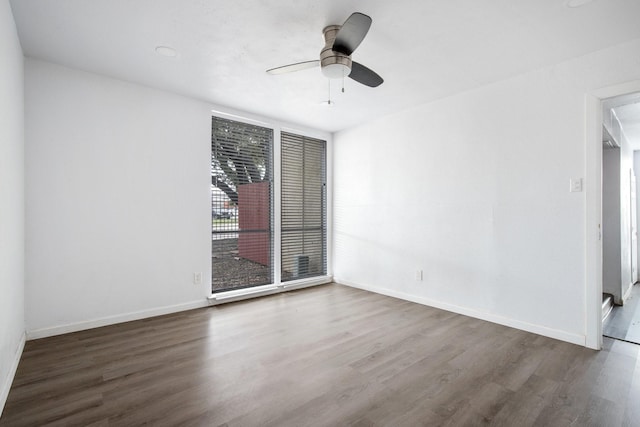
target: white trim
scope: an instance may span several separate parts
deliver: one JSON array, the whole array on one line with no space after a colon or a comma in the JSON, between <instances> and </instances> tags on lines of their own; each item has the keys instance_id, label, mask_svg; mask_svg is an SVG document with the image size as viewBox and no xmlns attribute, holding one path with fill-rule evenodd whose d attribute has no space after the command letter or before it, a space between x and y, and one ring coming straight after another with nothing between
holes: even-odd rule
<instances>
[{"instance_id":1,"label":"white trim","mask_svg":"<svg viewBox=\"0 0 640 427\"><path fill-rule=\"evenodd\" d=\"M273 222L272 227L273 231L272 236L273 242L272 246L273 250L272 258L273 262L273 277L274 283L280 283L282 275L282 255L281 251L282 241L282 159L282 131L279 127L274 130L273 153L272 159L273 163L273 205L272 212L273 216L272 220Z\"/></svg>"},{"instance_id":2,"label":"white trim","mask_svg":"<svg viewBox=\"0 0 640 427\"><path fill-rule=\"evenodd\" d=\"M633 289L634 283L630 283L632 284L629 284L627 289L622 298L623 303L627 301L629 298Z\"/></svg>"},{"instance_id":3,"label":"white trim","mask_svg":"<svg viewBox=\"0 0 640 427\"><path fill-rule=\"evenodd\" d=\"M47 328L38 329L27 331L27 339L30 340L42 338L69 333L105 326L169 314L178 312L207 307L207 299L186 303L173 305L110 316L84 321L66 324Z\"/></svg>"},{"instance_id":4,"label":"white trim","mask_svg":"<svg viewBox=\"0 0 640 427\"><path fill-rule=\"evenodd\" d=\"M268 285L256 286L244 288L225 291L221 292L213 293L209 296L209 300L214 299L223 299L231 297L239 296L247 294L255 293L268 292L266 291L276 290L278 286L274 284L270 284Z\"/></svg>"},{"instance_id":5,"label":"white trim","mask_svg":"<svg viewBox=\"0 0 640 427\"><path fill-rule=\"evenodd\" d=\"M598 350L602 348L602 234L601 228L602 220L602 129L602 104L599 99L588 94L585 98L585 218L584 238L585 242L585 294L583 303L585 308L584 328L586 339L585 345L590 348Z\"/></svg>"},{"instance_id":6,"label":"white trim","mask_svg":"<svg viewBox=\"0 0 640 427\"><path fill-rule=\"evenodd\" d=\"M218 305L224 303L237 301L265 296L273 294L280 293L281 289L274 285L264 289L247 288L247 292L230 294L224 293L215 294L211 295L208 299L208 304L211 306Z\"/></svg>"},{"instance_id":7,"label":"white trim","mask_svg":"<svg viewBox=\"0 0 640 427\"><path fill-rule=\"evenodd\" d=\"M326 269L327 276L333 276L333 210L334 204L333 159L334 152L333 147L333 138L327 138L325 148L326 186L326 238L326 258L327 262Z\"/></svg>"},{"instance_id":8,"label":"white trim","mask_svg":"<svg viewBox=\"0 0 640 427\"><path fill-rule=\"evenodd\" d=\"M542 326L500 316L487 312L483 312L472 309L438 301L388 289L365 285L337 278L335 278L335 283L368 291L412 302L479 319L506 326L571 343L584 346L585 344L585 336Z\"/></svg>"},{"instance_id":9,"label":"white trim","mask_svg":"<svg viewBox=\"0 0 640 427\"><path fill-rule=\"evenodd\" d=\"M20 360L24 349L26 338L26 333L23 333L21 337L15 352L13 361L11 365L7 376L0 390L0 416L1 416L8 397L11 386L15 377Z\"/></svg>"},{"instance_id":10,"label":"white trim","mask_svg":"<svg viewBox=\"0 0 640 427\"><path fill-rule=\"evenodd\" d=\"M283 283L279 286L285 291L299 289L319 285L331 283L333 280L333 276L320 276L311 278L295 280Z\"/></svg>"},{"instance_id":11,"label":"white trim","mask_svg":"<svg viewBox=\"0 0 640 427\"><path fill-rule=\"evenodd\" d=\"M213 116L219 117L224 119L243 122L244 123L273 129L274 125L266 119L258 116L252 116L247 114L236 112L228 112L221 109L212 109L211 112Z\"/></svg>"},{"instance_id":12,"label":"white trim","mask_svg":"<svg viewBox=\"0 0 640 427\"><path fill-rule=\"evenodd\" d=\"M640 91L640 79L599 89L585 95L585 178L585 196L586 200L585 213L585 308L585 326L586 346L595 349L602 349L602 244L599 227L602 222L602 144L601 139L602 117L602 100Z\"/></svg>"},{"instance_id":13,"label":"white trim","mask_svg":"<svg viewBox=\"0 0 640 427\"><path fill-rule=\"evenodd\" d=\"M299 289L331 283L334 279L330 276L320 276L311 278L292 281L283 283L279 285L270 285L247 288L212 294L208 299L209 306L214 306L224 303L237 301L260 297Z\"/></svg>"},{"instance_id":14,"label":"white trim","mask_svg":"<svg viewBox=\"0 0 640 427\"><path fill-rule=\"evenodd\" d=\"M278 129L284 131L324 140L331 139L332 133L304 126L297 125L274 118L260 115L253 114L223 106L209 104L212 115L231 120L240 121L246 123L274 129Z\"/></svg>"}]
</instances>

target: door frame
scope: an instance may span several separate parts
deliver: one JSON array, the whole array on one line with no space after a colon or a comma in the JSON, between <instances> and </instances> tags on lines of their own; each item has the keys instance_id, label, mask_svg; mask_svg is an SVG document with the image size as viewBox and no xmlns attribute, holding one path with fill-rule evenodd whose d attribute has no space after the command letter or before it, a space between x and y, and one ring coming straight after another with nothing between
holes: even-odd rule
<instances>
[{"instance_id":1,"label":"door frame","mask_svg":"<svg viewBox=\"0 0 640 427\"><path fill-rule=\"evenodd\" d=\"M629 94L640 91L640 80L635 80L626 83L610 86L592 91L585 95L585 175L586 179L585 192L585 320L585 343L586 347L598 350L602 348L603 339L602 334L602 236L601 232L602 212L602 104L605 99Z\"/></svg>"},{"instance_id":2,"label":"door frame","mask_svg":"<svg viewBox=\"0 0 640 427\"><path fill-rule=\"evenodd\" d=\"M637 178L635 174L634 168L631 168L629 175L630 183L630 223L631 233L630 240L631 244L630 253L631 261L630 259L631 271L631 281L632 287L637 281L638 257L637 255L638 251L637 228ZM630 292L630 288L628 292Z\"/></svg>"}]
</instances>

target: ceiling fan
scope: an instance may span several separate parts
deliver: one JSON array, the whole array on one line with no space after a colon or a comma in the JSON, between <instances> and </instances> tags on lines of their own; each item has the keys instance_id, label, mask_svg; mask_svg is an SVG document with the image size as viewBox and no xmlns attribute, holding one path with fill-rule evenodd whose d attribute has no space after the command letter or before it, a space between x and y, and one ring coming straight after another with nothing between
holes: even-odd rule
<instances>
[{"instance_id":1,"label":"ceiling fan","mask_svg":"<svg viewBox=\"0 0 640 427\"><path fill-rule=\"evenodd\" d=\"M355 11L342 25L329 25L323 29L325 44L321 51L319 60L306 61L278 67L267 70L267 73L274 75L297 71L320 66L323 74L330 79L335 79L348 77L364 85L371 87L376 87L383 83L383 79L378 74L361 64L352 60L351 55L364 39L372 23L372 19L368 16Z\"/></svg>"}]
</instances>

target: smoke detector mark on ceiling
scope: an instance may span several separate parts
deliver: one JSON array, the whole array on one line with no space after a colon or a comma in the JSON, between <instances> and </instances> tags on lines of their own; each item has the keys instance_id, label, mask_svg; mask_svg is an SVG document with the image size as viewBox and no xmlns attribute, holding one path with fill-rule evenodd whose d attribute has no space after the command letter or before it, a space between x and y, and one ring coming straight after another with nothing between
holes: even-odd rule
<instances>
[{"instance_id":1,"label":"smoke detector mark on ceiling","mask_svg":"<svg viewBox=\"0 0 640 427\"><path fill-rule=\"evenodd\" d=\"M173 58L177 56L177 52L174 48L167 46L157 46L155 49L156 53L162 56L167 57Z\"/></svg>"},{"instance_id":2,"label":"smoke detector mark on ceiling","mask_svg":"<svg viewBox=\"0 0 640 427\"><path fill-rule=\"evenodd\" d=\"M567 7L572 8L578 8L586 5L593 2L595 0L567 0L565 4Z\"/></svg>"}]
</instances>

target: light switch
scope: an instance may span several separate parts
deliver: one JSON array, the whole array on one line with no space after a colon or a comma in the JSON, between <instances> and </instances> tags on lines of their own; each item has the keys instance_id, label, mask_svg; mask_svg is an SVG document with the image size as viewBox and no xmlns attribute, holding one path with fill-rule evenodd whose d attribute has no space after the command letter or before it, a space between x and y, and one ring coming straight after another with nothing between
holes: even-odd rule
<instances>
[{"instance_id":1,"label":"light switch","mask_svg":"<svg viewBox=\"0 0 640 427\"><path fill-rule=\"evenodd\" d=\"M573 178L571 179L570 180L570 192L582 192L582 178Z\"/></svg>"}]
</instances>

